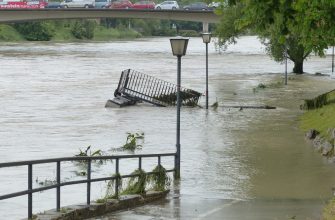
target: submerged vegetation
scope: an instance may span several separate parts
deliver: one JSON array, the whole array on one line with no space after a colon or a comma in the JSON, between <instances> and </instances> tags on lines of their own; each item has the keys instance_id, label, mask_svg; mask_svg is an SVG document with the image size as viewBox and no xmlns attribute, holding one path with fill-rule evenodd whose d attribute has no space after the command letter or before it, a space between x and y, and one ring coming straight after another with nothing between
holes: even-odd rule
<instances>
[{"instance_id":1,"label":"submerged vegetation","mask_svg":"<svg viewBox=\"0 0 335 220\"><path fill-rule=\"evenodd\" d=\"M135 151L137 149L141 149L142 147L142 145L138 144L138 140L143 140L144 138L144 134L143 132L141 133L127 133L127 137L126 142L121 148L123 150Z\"/></svg>"},{"instance_id":2,"label":"submerged vegetation","mask_svg":"<svg viewBox=\"0 0 335 220\"><path fill-rule=\"evenodd\" d=\"M258 87L253 88L253 91L254 93L267 88L281 88L283 85L283 83L279 81L278 82L274 82L269 84L260 83L256 86Z\"/></svg>"},{"instance_id":3,"label":"submerged vegetation","mask_svg":"<svg viewBox=\"0 0 335 220\"><path fill-rule=\"evenodd\" d=\"M138 169L130 174L135 176L130 177L124 189L123 188L124 182L123 184L122 178L120 174L116 174L112 177L116 177L115 178L107 182L106 190L105 194L102 198L97 200L96 202L101 203L105 203L109 199L116 199L119 197L116 195L126 195L138 194L142 195L146 193L147 190L165 191L170 184L171 180L167 173L165 168L161 165L157 165L150 173L146 173L143 169ZM118 181L118 194L116 194L115 190L116 186L116 181Z\"/></svg>"}]
</instances>

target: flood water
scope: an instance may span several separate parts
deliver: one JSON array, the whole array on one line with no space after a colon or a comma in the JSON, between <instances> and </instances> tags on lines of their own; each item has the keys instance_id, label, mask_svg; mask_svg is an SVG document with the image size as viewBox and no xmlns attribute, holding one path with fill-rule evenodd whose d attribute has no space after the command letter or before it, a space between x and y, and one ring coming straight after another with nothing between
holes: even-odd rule
<instances>
[{"instance_id":1,"label":"flood water","mask_svg":"<svg viewBox=\"0 0 335 220\"><path fill-rule=\"evenodd\" d=\"M303 98L309 98L333 88L334 82L328 77L292 76L287 87L252 92L258 84L281 81L284 66L273 61L264 53L264 49L255 37L243 37L238 44L230 47L223 53L219 54L212 44L209 49L209 89L210 103L218 101L220 105L269 105L279 107L275 110L222 108L206 110L201 108L183 108L181 114L181 155L182 179L179 186L181 195L195 195L200 197L239 200L312 200L321 205L332 196L332 187L335 182L335 166L326 161L306 143L298 126L299 106ZM176 58L172 56L168 38L151 38L132 41L121 41L98 43L0 43L0 162L72 156L91 144L93 150L100 149L108 153L117 154L109 149L125 144L127 132L145 132L143 149L135 153L160 153L175 152L175 132L176 112L174 107L163 108L141 105L118 109L104 109L105 102L112 97L122 70L130 68L170 82L176 83ZM189 44L187 54L182 60L182 86L201 92L205 91L204 46L200 38L191 38ZM0 169L0 194L24 190L27 186L27 167ZM27 217L27 197L23 197L0 201L0 219L17 219ZM62 187L62 206L86 202L85 185ZM34 213L55 208L55 189L34 195ZM305 63L305 71L311 73L319 72L329 73L331 66L331 57L321 58L312 57ZM39 187L39 182L55 179L55 165L42 165L34 167L34 187ZM63 163L62 181L82 178L74 173L80 168L70 163ZM102 166L94 166L95 175L113 174L113 163ZM121 174L136 170L137 161L121 161ZM104 193L104 184L93 184L92 199L100 198ZM155 161L144 161L144 168L148 171L153 168ZM163 165L170 169L173 164L172 158L163 159ZM200 105L204 104L205 99L201 98Z\"/></svg>"}]
</instances>

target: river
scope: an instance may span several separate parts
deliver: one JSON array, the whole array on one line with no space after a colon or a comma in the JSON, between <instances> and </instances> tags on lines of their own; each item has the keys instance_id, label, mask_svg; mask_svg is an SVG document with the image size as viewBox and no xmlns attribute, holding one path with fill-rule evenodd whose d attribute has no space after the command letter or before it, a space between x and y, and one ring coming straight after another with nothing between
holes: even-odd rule
<instances>
[{"instance_id":1,"label":"river","mask_svg":"<svg viewBox=\"0 0 335 220\"><path fill-rule=\"evenodd\" d=\"M293 200L302 201L308 200L316 201L316 208L303 214L314 217L324 202L332 196L332 187L335 182L335 166L322 159L304 140L303 134L299 129L297 121L300 114L299 106L303 98L311 97L334 88L330 77L291 76L288 86L256 92L252 91L258 84L280 81L284 66L273 61L264 53L264 48L255 37L244 37L220 55L211 44L209 50L209 91L210 103L218 101L220 105L270 105L279 107L275 110L236 109L220 107L216 110L196 108L183 108L181 114L182 180L179 187L181 195L193 195L205 198L227 199L241 201ZM101 149L106 152L125 143L127 132L145 132L143 149L136 153L175 152L175 127L176 115L175 108L161 108L144 105L135 106L119 109L105 109L104 104L113 94L122 70L130 68L172 82L176 82L176 58L172 56L168 38L150 38L131 41L72 43L0 43L0 122L0 162L72 156L91 144L93 150ZM191 38L189 44L187 54L182 60L182 86L205 92L204 45L200 38ZM0 169L0 194L8 193L26 189L26 168ZM0 202L0 219L16 219L26 217L27 209L26 196ZM62 187L62 206L85 202L85 186ZM34 213L55 208L55 190L34 194ZM330 73L331 58L311 57L305 64L305 71L309 73ZM34 167L34 187L39 187L38 182L55 179L55 166L43 165ZM78 167L65 162L63 180L81 178L74 174ZM93 200L104 194L104 184L93 184ZM136 166L129 163L121 163L121 174L134 170ZM93 167L97 175L110 172L107 166ZM143 168L151 168L154 161L146 161ZM167 168L172 167L172 160L162 161ZM200 104L204 104L205 99L201 98Z\"/></svg>"}]
</instances>

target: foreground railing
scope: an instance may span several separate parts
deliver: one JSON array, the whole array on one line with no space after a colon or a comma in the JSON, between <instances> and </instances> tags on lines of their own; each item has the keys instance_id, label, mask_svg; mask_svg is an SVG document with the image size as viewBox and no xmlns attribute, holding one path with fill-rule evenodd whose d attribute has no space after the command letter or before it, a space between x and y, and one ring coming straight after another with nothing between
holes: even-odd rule
<instances>
[{"instance_id":1,"label":"foreground railing","mask_svg":"<svg viewBox=\"0 0 335 220\"><path fill-rule=\"evenodd\" d=\"M97 182L111 180L115 180L115 196L118 197L119 189L119 180L123 178L127 178L139 176L138 174L133 174L118 176L113 176L98 178L91 178L91 169L92 161L99 160L115 160L115 174L119 174L119 160L124 159L138 158L138 168L142 170L142 158L157 158L158 165L161 165L161 157L176 157L176 153L167 153L163 154L148 154L128 155L110 156L78 157L71 157L59 158L25 161L2 163L0 163L0 168L4 168L22 166L28 166L28 189L26 190L3 195L0 196L0 200L3 200L20 196L28 195L28 218L31 219L33 215L32 213L33 207L32 208L33 193L39 192L47 190L56 188L56 210L60 211L61 203L60 205L61 197L61 186L80 184L87 183L87 205L91 204L90 203L91 197L91 182ZM47 164L50 163L56 163L56 184L46 186L37 188L33 188L33 165L40 164ZM61 163L66 161L83 161L87 162L87 179L63 182L61 182ZM165 171L168 172L174 172L176 168ZM156 172L150 172L146 174L152 174Z\"/></svg>"}]
</instances>

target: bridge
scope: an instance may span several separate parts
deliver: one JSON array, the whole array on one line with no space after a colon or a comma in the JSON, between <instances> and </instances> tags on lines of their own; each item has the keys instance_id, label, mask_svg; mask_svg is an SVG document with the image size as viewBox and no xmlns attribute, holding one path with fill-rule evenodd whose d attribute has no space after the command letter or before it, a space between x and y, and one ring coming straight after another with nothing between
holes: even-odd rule
<instances>
[{"instance_id":1,"label":"bridge","mask_svg":"<svg viewBox=\"0 0 335 220\"><path fill-rule=\"evenodd\" d=\"M189 21L208 23L219 23L219 16L212 11L167 10L148 10L126 9L82 9L76 8L78 9L0 9L0 23L22 22L25 21L51 20L60 19L72 19L85 18L89 19L104 18L130 18L153 19L175 20L184 21Z\"/></svg>"}]
</instances>

